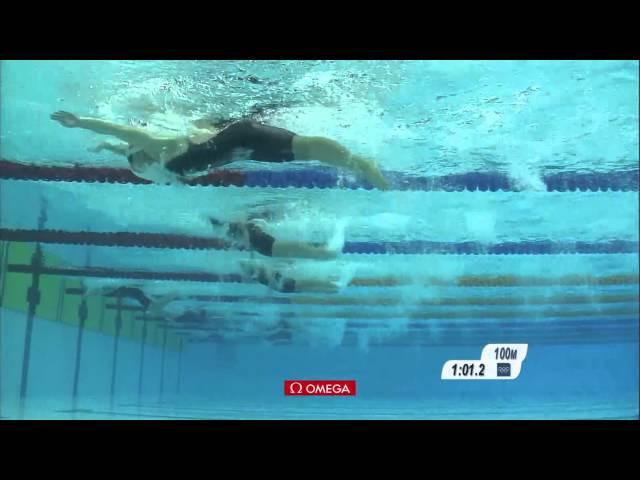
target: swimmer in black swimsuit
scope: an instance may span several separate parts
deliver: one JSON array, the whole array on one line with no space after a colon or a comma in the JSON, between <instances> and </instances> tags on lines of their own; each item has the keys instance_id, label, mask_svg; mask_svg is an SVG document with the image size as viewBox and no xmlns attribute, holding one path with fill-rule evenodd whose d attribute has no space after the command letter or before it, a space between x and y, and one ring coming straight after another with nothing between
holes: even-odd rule
<instances>
[{"instance_id":1,"label":"swimmer in black swimsuit","mask_svg":"<svg viewBox=\"0 0 640 480\"><path fill-rule=\"evenodd\" d=\"M303 258L321 260L335 259L338 253L324 245L316 245L303 242L287 241L281 241L265 232L260 225L262 220L257 218L250 218L246 221L225 223L211 217L208 219L214 228L223 228L225 235L235 247L255 252L267 257L292 258ZM337 284L333 281L318 279L295 279L283 276L280 272L258 262L250 261L240 261L241 270L249 278L282 293L307 292L321 292L334 293L338 291Z\"/></svg>"},{"instance_id":2,"label":"swimmer in black swimsuit","mask_svg":"<svg viewBox=\"0 0 640 480\"><path fill-rule=\"evenodd\" d=\"M156 294L147 295L141 287L134 285L122 286L114 289L107 286L91 291L95 294L103 294L109 297L114 297L127 298L138 302L145 312L152 316L159 315L166 305L179 298L181 295L176 292L158 295Z\"/></svg>"},{"instance_id":3,"label":"swimmer in black swimsuit","mask_svg":"<svg viewBox=\"0 0 640 480\"><path fill-rule=\"evenodd\" d=\"M264 231L264 229L260 226L261 222L259 219L250 219L245 222L236 222L224 223L210 217L209 220L214 228L221 227L226 230L225 235L232 243L236 247L257 252L262 255L270 257L291 258L304 258L324 260L336 259L338 252L330 249L324 245L318 245L301 242L278 240Z\"/></svg>"},{"instance_id":4,"label":"swimmer in black swimsuit","mask_svg":"<svg viewBox=\"0 0 640 480\"><path fill-rule=\"evenodd\" d=\"M135 287L129 287L123 286L116 289L107 294L107 296L112 297L128 298L137 301L145 311L148 310L150 305L151 305L152 301L144 292L141 288Z\"/></svg>"},{"instance_id":5,"label":"swimmer in black swimsuit","mask_svg":"<svg viewBox=\"0 0 640 480\"><path fill-rule=\"evenodd\" d=\"M271 268L264 264L251 260L242 260L240 264L242 272L249 278L274 290L283 293L296 293L300 292L319 293L337 293L339 289L337 281L324 280L320 279L295 279L290 277L286 277L276 270Z\"/></svg>"},{"instance_id":6,"label":"swimmer in black swimsuit","mask_svg":"<svg viewBox=\"0 0 640 480\"><path fill-rule=\"evenodd\" d=\"M235 121L219 129L210 123L206 132L188 137L156 137L139 128L119 125L96 119L78 117L68 112L60 111L51 115L52 119L69 128L82 128L101 134L113 136L128 143L124 145L101 144L94 151L105 149L128 157L132 171L139 176L160 183L170 183L170 179L179 180L189 176L206 174L212 169L240 160L254 160L264 162L278 163L302 160L316 160L332 166L351 170L365 179L377 188L386 189L388 185L374 161L353 154L335 140L322 137L298 135L287 130L263 124L250 119Z\"/></svg>"}]
</instances>

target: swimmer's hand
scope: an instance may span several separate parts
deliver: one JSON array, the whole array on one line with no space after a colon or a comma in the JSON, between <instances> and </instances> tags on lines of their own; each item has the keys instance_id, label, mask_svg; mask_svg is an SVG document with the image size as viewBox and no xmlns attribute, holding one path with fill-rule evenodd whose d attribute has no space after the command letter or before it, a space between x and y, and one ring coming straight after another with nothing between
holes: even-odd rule
<instances>
[{"instance_id":1,"label":"swimmer's hand","mask_svg":"<svg viewBox=\"0 0 640 480\"><path fill-rule=\"evenodd\" d=\"M59 111L52 114L50 118L58 122L63 126L69 128L73 128L78 127L79 123L79 118L73 114L68 112L63 111Z\"/></svg>"}]
</instances>

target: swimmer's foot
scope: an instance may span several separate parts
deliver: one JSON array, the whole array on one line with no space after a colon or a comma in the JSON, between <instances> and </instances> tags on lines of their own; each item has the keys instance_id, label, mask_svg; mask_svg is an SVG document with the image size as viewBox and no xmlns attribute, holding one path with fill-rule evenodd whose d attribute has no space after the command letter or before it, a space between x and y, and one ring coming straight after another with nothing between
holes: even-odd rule
<instances>
[{"instance_id":1,"label":"swimmer's foot","mask_svg":"<svg viewBox=\"0 0 640 480\"><path fill-rule=\"evenodd\" d=\"M358 171L367 181L380 190L388 190L389 186L388 181L385 179L377 165L374 161L354 155L352 159L358 166Z\"/></svg>"},{"instance_id":2,"label":"swimmer's foot","mask_svg":"<svg viewBox=\"0 0 640 480\"><path fill-rule=\"evenodd\" d=\"M332 236L328 241L325 247L327 251L333 253L332 257L336 258L340 252L341 253L344 247L345 241L345 231L347 223L346 219L338 219L335 224L335 229Z\"/></svg>"},{"instance_id":3,"label":"swimmer's foot","mask_svg":"<svg viewBox=\"0 0 640 480\"><path fill-rule=\"evenodd\" d=\"M367 173L367 180L373 184L377 188L381 190L389 190L389 184L376 165L372 164L370 169Z\"/></svg>"}]
</instances>

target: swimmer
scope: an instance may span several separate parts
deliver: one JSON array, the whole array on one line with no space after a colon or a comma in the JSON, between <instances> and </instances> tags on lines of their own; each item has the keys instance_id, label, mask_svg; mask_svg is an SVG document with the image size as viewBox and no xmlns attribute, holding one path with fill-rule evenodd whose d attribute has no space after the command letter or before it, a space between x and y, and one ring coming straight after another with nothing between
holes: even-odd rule
<instances>
[{"instance_id":1,"label":"swimmer","mask_svg":"<svg viewBox=\"0 0 640 480\"><path fill-rule=\"evenodd\" d=\"M103 287L92 292L100 294L101 293L109 297L114 297L127 298L138 302L145 312L152 316L160 315L166 305L177 299L182 295L176 292L164 294L156 294L148 295L138 286L132 285L130 286L122 286L115 289L111 287Z\"/></svg>"},{"instance_id":2,"label":"swimmer","mask_svg":"<svg viewBox=\"0 0 640 480\"><path fill-rule=\"evenodd\" d=\"M265 232L266 223L263 219L252 218L244 222L235 222L223 223L214 218L209 217L210 222L214 228L221 227L225 230L224 234L235 247L253 251L268 257L291 258L304 258L322 260L328 260L335 259L339 252L324 245L319 245L302 242L277 240L272 236Z\"/></svg>"},{"instance_id":3,"label":"swimmer","mask_svg":"<svg viewBox=\"0 0 640 480\"><path fill-rule=\"evenodd\" d=\"M301 292L318 293L337 293L339 289L337 281L333 281L320 279L295 279L290 277L286 277L276 270L261 263L251 260L240 260L240 265L241 269L245 276L274 290L283 293L297 293Z\"/></svg>"},{"instance_id":4,"label":"swimmer","mask_svg":"<svg viewBox=\"0 0 640 480\"><path fill-rule=\"evenodd\" d=\"M141 128L120 125L97 119L77 116L64 110L52 113L51 118L67 128L79 128L114 137L126 143L115 145L105 142L92 150L99 153L103 149L127 157L133 174L157 183L171 183L208 173L213 169L241 160L250 160L273 163L313 160L332 166L353 171L379 189L385 189L389 186L375 162L350 152L347 148L332 139L316 136L303 136L284 129L260 123L252 119L244 119L225 124L202 121L195 125L202 132L196 135L173 137L161 137L153 135Z\"/></svg>"}]
</instances>

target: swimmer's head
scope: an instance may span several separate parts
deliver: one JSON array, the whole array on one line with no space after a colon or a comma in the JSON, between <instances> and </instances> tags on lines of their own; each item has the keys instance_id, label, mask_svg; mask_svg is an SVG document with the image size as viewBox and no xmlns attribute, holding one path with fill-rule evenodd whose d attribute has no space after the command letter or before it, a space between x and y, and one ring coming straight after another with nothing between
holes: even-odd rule
<instances>
[{"instance_id":1,"label":"swimmer's head","mask_svg":"<svg viewBox=\"0 0 640 480\"><path fill-rule=\"evenodd\" d=\"M227 231L227 236L231 239L235 241L244 241L246 233L246 225L241 222L230 222Z\"/></svg>"},{"instance_id":2,"label":"swimmer's head","mask_svg":"<svg viewBox=\"0 0 640 480\"><path fill-rule=\"evenodd\" d=\"M207 218L214 229L220 235L226 236L227 239L239 246L246 247L248 244L249 240L248 236L247 223L242 221L238 222L224 222L212 217Z\"/></svg>"}]
</instances>

